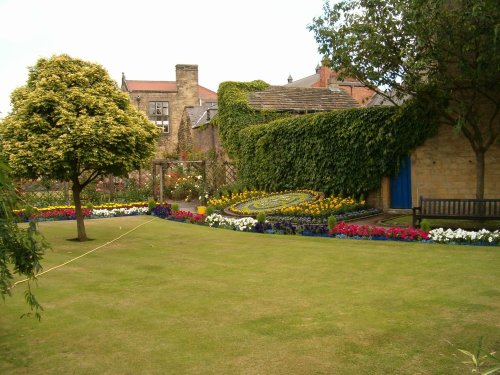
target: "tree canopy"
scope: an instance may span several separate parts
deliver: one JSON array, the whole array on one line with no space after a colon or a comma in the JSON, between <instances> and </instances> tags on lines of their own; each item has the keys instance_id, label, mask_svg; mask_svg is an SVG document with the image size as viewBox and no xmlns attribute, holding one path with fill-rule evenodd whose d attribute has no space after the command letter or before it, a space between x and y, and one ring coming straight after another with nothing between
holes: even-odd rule
<instances>
[{"instance_id":1,"label":"tree canopy","mask_svg":"<svg viewBox=\"0 0 500 375\"><path fill-rule=\"evenodd\" d=\"M157 127L132 105L127 95L121 91L102 66L65 55L58 55L48 59L42 58L30 69L26 85L18 88L11 95L12 111L5 119L0 129L4 151L15 176L29 178L42 178L71 181L76 212L79 241L87 239L81 211L80 193L84 187L101 175L112 174L116 176L123 176L139 167L154 154L158 132Z\"/></svg>"},{"instance_id":2,"label":"tree canopy","mask_svg":"<svg viewBox=\"0 0 500 375\"><path fill-rule=\"evenodd\" d=\"M434 107L440 111L442 122L453 126L467 138L476 155L477 176L476 193L478 199L484 195L484 155L493 143L498 142L500 131L500 9L497 0L344 0L332 4L325 2L323 16L314 19L309 28L314 33L325 62L340 73L340 77L353 76L397 104L404 98L413 97L424 107Z\"/></svg>"}]
</instances>

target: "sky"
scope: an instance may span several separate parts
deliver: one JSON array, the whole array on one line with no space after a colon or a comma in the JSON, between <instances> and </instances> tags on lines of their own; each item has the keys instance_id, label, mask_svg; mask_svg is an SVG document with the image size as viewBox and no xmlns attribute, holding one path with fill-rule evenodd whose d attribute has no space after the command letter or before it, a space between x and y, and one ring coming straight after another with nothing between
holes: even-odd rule
<instances>
[{"instance_id":1,"label":"sky","mask_svg":"<svg viewBox=\"0 0 500 375\"><path fill-rule=\"evenodd\" d=\"M296 80L314 74L316 66L321 60L313 34L307 28L314 18L322 15L323 0L254 0L250 1L230 0L140 0L0 0L0 109L2 118L10 111L10 94L15 88L26 84L29 66L33 66L39 58L65 53L73 57L101 64L105 67L113 79L120 83L122 71L130 80L148 80L175 81L175 64L198 64L199 84L214 91L225 81L249 81L260 79L275 85L286 84L289 74Z\"/></svg>"}]
</instances>

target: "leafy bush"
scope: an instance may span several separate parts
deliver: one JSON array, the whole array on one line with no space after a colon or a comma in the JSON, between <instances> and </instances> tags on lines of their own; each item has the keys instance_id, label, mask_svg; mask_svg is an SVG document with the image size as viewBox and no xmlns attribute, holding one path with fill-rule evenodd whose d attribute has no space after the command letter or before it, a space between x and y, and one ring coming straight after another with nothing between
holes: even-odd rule
<instances>
[{"instance_id":1,"label":"leafy bush","mask_svg":"<svg viewBox=\"0 0 500 375\"><path fill-rule=\"evenodd\" d=\"M431 230L430 223L427 219L423 219L421 222L420 227L423 230L429 232Z\"/></svg>"},{"instance_id":2,"label":"leafy bush","mask_svg":"<svg viewBox=\"0 0 500 375\"><path fill-rule=\"evenodd\" d=\"M337 220L335 216L331 215L333 216L328 217L328 229L330 230L337 224Z\"/></svg>"},{"instance_id":3,"label":"leafy bush","mask_svg":"<svg viewBox=\"0 0 500 375\"><path fill-rule=\"evenodd\" d=\"M206 215L208 216L212 215L215 211L215 207L213 205L209 205L206 210Z\"/></svg>"}]
</instances>

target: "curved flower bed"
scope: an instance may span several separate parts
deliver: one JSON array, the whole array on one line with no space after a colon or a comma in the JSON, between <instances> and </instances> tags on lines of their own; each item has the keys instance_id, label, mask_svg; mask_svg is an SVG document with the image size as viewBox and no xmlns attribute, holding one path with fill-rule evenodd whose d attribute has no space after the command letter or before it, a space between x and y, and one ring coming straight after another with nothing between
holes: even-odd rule
<instances>
[{"instance_id":1,"label":"curved flower bed","mask_svg":"<svg viewBox=\"0 0 500 375\"><path fill-rule=\"evenodd\" d=\"M236 193L230 194L228 193L224 194L218 198L212 198L208 199L207 204L213 206L217 209L222 211L227 207L233 204L241 202L252 198L259 197L269 194L267 192L254 190L249 190L251 191L247 191Z\"/></svg>"},{"instance_id":2,"label":"curved flower bed","mask_svg":"<svg viewBox=\"0 0 500 375\"><path fill-rule=\"evenodd\" d=\"M318 200L322 197L321 193L309 190L298 190L296 191L289 191L273 193L239 202L228 207L227 210L231 213L239 215L255 215L261 212L268 213L274 213L281 212L286 209L292 209L302 204L307 204Z\"/></svg>"}]
</instances>

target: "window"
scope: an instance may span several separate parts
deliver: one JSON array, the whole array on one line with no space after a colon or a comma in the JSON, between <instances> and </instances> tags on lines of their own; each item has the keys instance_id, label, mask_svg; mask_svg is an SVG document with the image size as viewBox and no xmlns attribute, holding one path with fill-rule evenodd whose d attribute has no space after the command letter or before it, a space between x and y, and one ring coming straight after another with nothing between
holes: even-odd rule
<instances>
[{"instance_id":1,"label":"window","mask_svg":"<svg viewBox=\"0 0 500 375\"><path fill-rule=\"evenodd\" d=\"M155 123L159 127L163 130L161 131L166 134L169 133L168 107L168 102L149 102L149 119Z\"/></svg>"}]
</instances>

